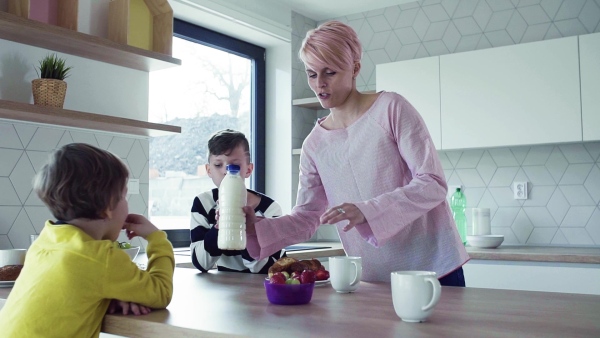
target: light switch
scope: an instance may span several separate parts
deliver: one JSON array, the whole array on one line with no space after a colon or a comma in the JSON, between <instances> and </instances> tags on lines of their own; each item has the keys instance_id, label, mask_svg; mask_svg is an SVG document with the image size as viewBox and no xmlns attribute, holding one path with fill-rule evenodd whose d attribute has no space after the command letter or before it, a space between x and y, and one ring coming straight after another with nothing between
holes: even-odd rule
<instances>
[{"instance_id":1,"label":"light switch","mask_svg":"<svg viewBox=\"0 0 600 338\"><path fill-rule=\"evenodd\" d=\"M139 179L129 179L128 184L128 194L139 194Z\"/></svg>"}]
</instances>

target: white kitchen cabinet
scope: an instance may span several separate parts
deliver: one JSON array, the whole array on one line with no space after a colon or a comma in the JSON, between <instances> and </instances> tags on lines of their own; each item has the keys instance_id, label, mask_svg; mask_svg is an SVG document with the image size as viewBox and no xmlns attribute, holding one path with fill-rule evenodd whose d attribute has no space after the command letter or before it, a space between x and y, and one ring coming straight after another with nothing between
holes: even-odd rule
<instances>
[{"instance_id":1,"label":"white kitchen cabinet","mask_svg":"<svg viewBox=\"0 0 600 338\"><path fill-rule=\"evenodd\" d=\"M600 140L600 33L579 36L580 63L582 114L583 137L583 141L587 141Z\"/></svg>"},{"instance_id":2,"label":"white kitchen cabinet","mask_svg":"<svg viewBox=\"0 0 600 338\"><path fill-rule=\"evenodd\" d=\"M515 290L591 294L600 295L600 264L565 263L529 262L521 261L472 260L463 266L466 285L468 287Z\"/></svg>"},{"instance_id":3,"label":"white kitchen cabinet","mask_svg":"<svg viewBox=\"0 0 600 338\"><path fill-rule=\"evenodd\" d=\"M582 136L578 49L578 36L493 48L470 52L445 55L440 57L441 110L442 142L443 149L455 149L569 142L582 142Z\"/></svg>"},{"instance_id":4,"label":"white kitchen cabinet","mask_svg":"<svg viewBox=\"0 0 600 338\"><path fill-rule=\"evenodd\" d=\"M439 56L423 58L376 65L376 91L386 90L396 92L403 96L413 105L423 118L437 150L442 148L442 134L440 120L440 78Z\"/></svg>"}]
</instances>

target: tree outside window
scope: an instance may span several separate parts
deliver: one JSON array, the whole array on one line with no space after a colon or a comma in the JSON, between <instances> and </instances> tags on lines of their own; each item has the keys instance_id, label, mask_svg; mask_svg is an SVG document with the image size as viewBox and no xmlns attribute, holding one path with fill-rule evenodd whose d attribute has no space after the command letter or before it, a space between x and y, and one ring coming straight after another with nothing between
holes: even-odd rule
<instances>
[{"instance_id":1,"label":"tree outside window","mask_svg":"<svg viewBox=\"0 0 600 338\"><path fill-rule=\"evenodd\" d=\"M188 228L191 205L194 197L204 191L214 188L212 181L206 174L205 168L208 158L207 142L211 134L222 129L229 128L241 131L252 141L251 101L252 60L181 38L173 37L173 56L182 60L182 66L150 73L149 108L149 121L159 123L181 126L182 130L181 134L157 137L150 140L149 181L149 215L152 222L162 229Z\"/></svg>"}]
</instances>

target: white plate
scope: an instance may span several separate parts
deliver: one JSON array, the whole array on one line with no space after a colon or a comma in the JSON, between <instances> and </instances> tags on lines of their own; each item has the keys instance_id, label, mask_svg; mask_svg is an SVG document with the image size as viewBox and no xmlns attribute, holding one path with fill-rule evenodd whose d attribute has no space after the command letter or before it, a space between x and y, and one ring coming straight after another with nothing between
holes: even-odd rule
<instances>
[{"instance_id":1,"label":"white plate","mask_svg":"<svg viewBox=\"0 0 600 338\"><path fill-rule=\"evenodd\" d=\"M478 235L476 236L467 236L467 241L469 245L473 247L484 248L497 248L504 240L504 235Z\"/></svg>"},{"instance_id":2,"label":"white plate","mask_svg":"<svg viewBox=\"0 0 600 338\"><path fill-rule=\"evenodd\" d=\"M315 281L315 287L324 285L330 283L330 281L328 278L327 280Z\"/></svg>"},{"instance_id":3,"label":"white plate","mask_svg":"<svg viewBox=\"0 0 600 338\"><path fill-rule=\"evenodd\" d=\"M0 288L4 288L13 287L15 283L15 281L0 281Z\"/></svg>"}]
</instances>

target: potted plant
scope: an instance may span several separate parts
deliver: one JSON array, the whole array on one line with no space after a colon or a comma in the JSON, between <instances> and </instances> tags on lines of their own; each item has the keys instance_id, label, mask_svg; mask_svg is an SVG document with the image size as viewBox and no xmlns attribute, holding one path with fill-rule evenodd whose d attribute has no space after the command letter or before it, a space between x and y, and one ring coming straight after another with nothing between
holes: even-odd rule
<instances>
[{"instance_id":1,"label":"potted plant","mask_svg":"<svg viewBox=\"0 0 600 338\"><path fill-rule=\"evenodd\" d=\"M67 88L67 84L64 80L69 76L69 71L73 68L66 66L65 60L59 57L55 54L50 54L39 61L39 67L36 68L36 72L40 78L32 80L32 88L34 100L34 104L62 108L63 106Z\"/></svg>"}]
</instances>

